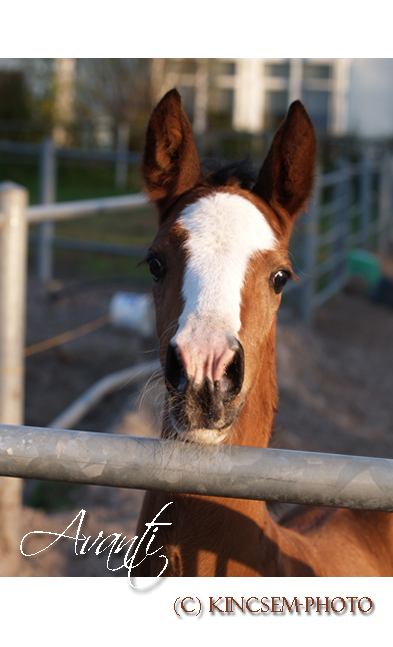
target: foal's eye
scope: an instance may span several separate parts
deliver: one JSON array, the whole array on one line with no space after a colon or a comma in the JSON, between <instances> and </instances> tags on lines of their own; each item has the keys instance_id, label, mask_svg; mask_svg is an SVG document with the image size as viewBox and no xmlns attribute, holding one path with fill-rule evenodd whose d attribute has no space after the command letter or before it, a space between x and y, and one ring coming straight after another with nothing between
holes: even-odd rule
<instances>
[{"instance_id":1,"label":"foal's eye","mask_svg":"<svg viewBox=\"0 0 393 647\"><path fill-rule=\"evenodd\" d=\"M279 271L272 275L271 279L275 293L280 294L290 277L290 273L288 271L284 270L279 270Z\"/></svg>"},{"instance_id":2,"label":"foal's eye","mask_svg":"<svg viewBox=\"0 0 393 647\"><path fill-rule=\"evenodd\" d=\"M161 263L156 257L149 259L148 264L149 262L149 268L153 278L156 281L158 281L162 274L163 270L162 264Z\"/></svg>"}]
</instances>

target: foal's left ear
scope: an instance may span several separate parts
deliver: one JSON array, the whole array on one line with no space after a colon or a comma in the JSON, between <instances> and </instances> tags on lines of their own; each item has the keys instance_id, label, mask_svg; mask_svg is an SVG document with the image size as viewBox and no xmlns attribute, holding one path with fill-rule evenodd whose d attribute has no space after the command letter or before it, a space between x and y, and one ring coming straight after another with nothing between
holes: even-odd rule
<instances>
[{"instance_id":1,"label":"foal's left ear","mask_svg":"<svg viewBox=\"0 0 393 647\"><path fill-rule=\"evenodd\" d=\"M284 121L276 133L270 149L261 169L253 191L265 199L276 212L280 212L282 208L292 217L298 214L310 196L313 187L316 151L316 141L315 132L311 121L305 109L300 101L295 101L291 105Z\"/></svg>"},{"instance_id":2,"label":"foal's left ear","mask_svg":"<svg viewBox=\"0 0 393 647\"><path fill-rule=\"evenodd\" d=\"M193 138L191 126L181 105L181 99L177 90L173 89L166 94L154 110L149 122L146 138L142 170L146 187L150 200L156 202L161 213L171 201L183 193L193 188L201 178L201 169L197 151Z\"/></svg>"}]
</instances>

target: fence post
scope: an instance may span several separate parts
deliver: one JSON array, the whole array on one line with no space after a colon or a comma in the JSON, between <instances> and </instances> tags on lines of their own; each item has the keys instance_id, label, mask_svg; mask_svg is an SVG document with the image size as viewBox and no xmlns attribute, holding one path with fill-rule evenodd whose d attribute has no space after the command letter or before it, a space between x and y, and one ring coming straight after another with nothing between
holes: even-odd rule
<instances>
[{"instance_id":1,"label":"fence post","mask_svg":"<svg viewBox=\"0 0 393 647\"><path fill-rule=\"evenodd\" d=\"M349 164L347 160L340 158L335 169L340 173L341 178L339 182L335 184L334 191L334 203L335 209L333 217L333 226L336 233L336 237L332 245L332 249L334 257L334 264L332 272L332 282L340 283L343 285L347 282L348 276L348 263L349 241L351 225L351 178Z\"/></svg>"},{"instance_id":2,"label":"fence post","mask_svg":"<svg viewBox=\"0 0 393 647\"><path fill-rule=\"evenodd\" d=\"M43 139L40 157L39 182L39 203L44 204L54 203L56 199L56 150L51 137ZM37 276L40 281L47 284L52 278L53 268L53 248L54 226L53 222L42 222L38 227L37 250Z\"/></svg>"},{"instance_id":3,"label":"fence post","mask_svg":"<svg viewBox=\"0 0 393 647\"><path fill-rule=\"evenodd\" d=\"M115 165L115 186L119 189L125 189L127 185L128 165L127 159L128 153L128 146L130 134L130 124L125 122L119 124L117 130L117 143L116 151L117 155Z\"/></svg>"},{"instance_id":4,"label":"fence post","mask_svg":"<svg viewBox=\"0 0 393 647\"><path fill-rule=\"evenodd\" d=\"M10 182L0 184L0 367L0 423L23 425L24 361L25 303L26 284L27 230L26 211L29 197L25 188ZM23 480L0 477L0 576L11 576L17 573L20 555L19 546L21 537L20 528L20 518Z\"/></svg>"},{"instance_id":5,"label":"fence post","mask_svg":"<svg viewBox=\"0 0 393 647\"><path fill-rule=\"evenodd\" d=\"M389 246L390 240L389 240L392 203L391 197L392 187L392 159L389 154L385 154L381 162L379 170L379 184L378 207L378 251L382 253L386 252Z\"/></svg>"},{"instance_id":6,"label":"fence post","mask_svg":"<svg viewBox=\"0 0 393 647\"><path fill-rule=\"evenodd\" d=\"M360 188L360 220L359 243L360 248L367 249L368 245L369 233L370 211L371 195L371 163L367 151L361 163Z\"/></svg>"},{"instance_id":7,"label":"fence post","mask_svg":"<svg viewBox=\"0 0 393 647\"><path fill-rule=\"evenodd\" d=\"M387 238L387 243L388 249L392 249L393 241L393 156L389 154L388 159L389 159L388 166L388 179L389 177L388 186L388 225L386 234Z\"/></svg>"},{"instance_id":8,"label":"fence post","mask_svg":"<svg viewBox=\"0 0 393 647\"><path fill-rule=\"evenodd\" d=\"M320 174L320 170L317 169L313 195L308 204L308 212L305 217L304 226L303 244L304 254L303 258L302 277L303 283L300 310L303 321L311 326L313 319L313 299L315 292L315 277L314 275L316 262L318 224L318 213L321 197Z\"/></svg>"}]
</instances>

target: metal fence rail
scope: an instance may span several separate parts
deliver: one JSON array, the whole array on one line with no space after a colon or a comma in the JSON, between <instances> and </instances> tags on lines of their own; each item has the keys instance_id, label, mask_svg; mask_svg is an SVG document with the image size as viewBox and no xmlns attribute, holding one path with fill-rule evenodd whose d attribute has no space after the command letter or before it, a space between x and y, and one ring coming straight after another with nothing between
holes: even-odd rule
<instances>
[{"instance_id":1,"label":"metal fence rail","mask_svg":"<svg viewBox=\"0 0 393 647\"><path fill-rule=\"evenodd\" d=\"M47 137L39 144L8 141L0 141L0 154L3 152L37 158L39 174L39 208L33 208L31 215L31 222L39 223L38 232L35 241L37 247L36 268L38 278L43 282L48 282L52 279L53 271L53 246L58 246L58 241L54 241L54 220L77 217L127 209L125 203L130 196L122 196L111 204L110 199L105 198L99 202L93 200L78 201L56 205L57 163L60 158L111 163L115 163L116 188L126 188L127 170L129 164L134 165L139 163L141 159L140 153L119 149L115 151L105 151L94 149L60 148L55 146L52 138ZM130 209L145 203L131 200ZM114 245L109 253L119 252ZM81 242L80 246L88 252L88 247ZM72 246L72 241L68 241L68 248Z\"/></svg>"},{"instance_id":2,"label":"metal fence rail","mask_svg":"<svg viewBox=\"0 0 393 647\"><path fill-rule=\"evenodd\" d=\"M58 249L62 249L85 252L90 252L114 256L119 256L137 258L141 259L146 252L147 246L139 246L125 245L118 243L106 243L98 241L89 240L56 236L52 240L52 247ZM29 243L36 244L38 241L38 236L33 235L29 235Z\"/></svg>"},{"instance_id":3,"label":"metal fence rail","mask_svg":"<svg viewBox=\"0 0 393 647\"><path fill-rule=\"evenodd\" d=\"M78 483L239 498L373 510L393 511L393 460L259 448L232 446L208 447L168 440L122 436L111 434L4 425L0 425L0 475Z\"/></svg>"},{"instance_id":4,"label":"metal fence rail","mask_svg":"<svg viewBox=\"0 0 393 647\"><path fill-rule=\"evenodd\" d=\"M29 224L41 223L50 220L52 221L70 219L81 217L124 211L146 205L148 202L147 197L143 194L127 195L104 198L46 204L33 205L28 207L27 212L27 219Z\"/></svg>"},{"instance_id":5,"label":"metal fence rail","mask_svg":"<svg viewBox=\"0 0 393 647\"><path fill-rule=\"evenodd\" d=\"M94 148L86 149L80 148L61 148L55 147L55 157L75 159L84 159L90 161L117 162L120 159L130 164L138 164L142 158L139 152L101 150ZM20 142L8 140L0 140L0 152L4 152L17 154L34 155L40 156L46 140L40 143L36 143Z\"/></svg>"},{"instance_id":6,"label":"metal fence rail","mask_svg":"<svg viewBox=\"0 0 393 647\"><path fill-rule=\"evenodd\" d=\"M291 251L296 260L298 271L301 278L301 288L298 283L294 289L301 290L300 304L302 317L306 321L311 322L315 311L332 296L345 286L349 278L348 261L350 250L359 248L377 253L385 253L392 241L393 223L393 159L389 154L379 160L363 159L359 164L351 164L345 160L340 161L336 170L328 173L317 175L313 198L310 202L308 212L302 219Z\"/></svg>"},{"instance_id":7,"label":"metal fence rail","mask_svg":"<svg viewBox=\"0 0 393 647\"><path fill-rule=\"evenodd\" d=\"M393 179L392 155L386 152L378 159L372 159L368 153L360 163L352 164L342 158L333 171L318 176L308 215L301 223L298 250L293 249L302 283L301 294L297 301L303 318L310 322L315 311L328 299L345 285L348 279L348 253L351 248L358 247L378 252L386 250L391 236L393 217L393 201L392 197ZM122 163L135 163L140 159L136 153L124 155L124 151L100 151L56 148L50 139L46 139L40 145L10 142L0 142L0 150L40 155L40 204L28 208L28 219L30 223L39 223L38 235L34 240L37 244L37 272L41 281L48 282L52 277L52 248L57 247L131 256L140 255L142 250L96 242L68 239L55 239L54 234L54 221L137 208L147 203L145 196L141 195L59 203L55 203L56 159L60 157L73 157L97 159ZM299 295L299 285L293 285L292 289Z\"/></svg>"}]
</instances>

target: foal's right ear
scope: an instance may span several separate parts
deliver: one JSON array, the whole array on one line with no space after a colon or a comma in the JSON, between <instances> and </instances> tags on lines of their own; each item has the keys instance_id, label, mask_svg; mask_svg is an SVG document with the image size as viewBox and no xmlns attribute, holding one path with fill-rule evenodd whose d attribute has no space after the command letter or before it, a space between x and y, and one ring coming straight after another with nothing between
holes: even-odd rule
<instances>
[{"instance_id":1,"label":"foal's right ear","mask_svg":"<svg viewBox=\"0 0 393 647\"><path fill-rule=\"evenodd\" d=\"M181 105L181 99L177 90L173 89L166 94L152 113L147 130L142 170L148 195L151 201L156 202L161 213L172 200L194 187L201 178L201 168L189 121Z\"/></svg>"}]
</instances>

